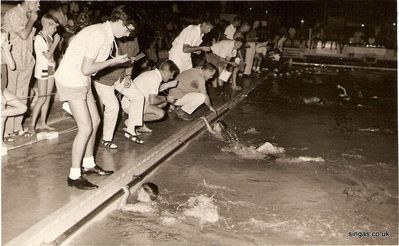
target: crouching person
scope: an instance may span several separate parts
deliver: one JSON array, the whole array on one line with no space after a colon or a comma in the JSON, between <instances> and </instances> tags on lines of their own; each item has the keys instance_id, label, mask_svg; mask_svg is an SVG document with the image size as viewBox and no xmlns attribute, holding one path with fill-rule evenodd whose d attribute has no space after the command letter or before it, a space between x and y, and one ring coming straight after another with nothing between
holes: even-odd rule
<instances>
[{"instance_id":1,"label":"crouching person","mask_svg":"<svg viewBox=\"0 0 399 246\"><path fill-rule=\"evenodd\" d=\"M176 79L178 83L177 87L170 90L169 95L173 97L175 101L174 105L178 107L175 110L177 117L183 120L191 120L191 115L198 107L204 103L212 112L216 113L216 111L212 105L206 89L206 82L212 78L216 72L216 68L211 64L205 63L202 68L192 68L183 72L178 75Z\"/></svg>"},{"instance_id":2,"label":"crouching person","mask_svg":"<svg viewBox=\"0 0 399 246\"><path fill-rule=\"evenodd\" d=\"M179 71L176 65L172 61L168 60L160 65L159 69L144 72L134 79L131 84L126 83L118 89L124 96L121 103L125 113L129 114L129 118L126 123L125 137L136 143L140 143L143 141L137 137L137 132L153 132L143 122L148 122L160 120L165 116L165 111L163 108L169 103L175 102L171 96L166 96L158 95L158 93L164 90L175 87L177 85L177 81L170 81ZM140 104L144 103L144 107ZM161 85L162 82L166 82Z\"/></svg>"}]
</instances>

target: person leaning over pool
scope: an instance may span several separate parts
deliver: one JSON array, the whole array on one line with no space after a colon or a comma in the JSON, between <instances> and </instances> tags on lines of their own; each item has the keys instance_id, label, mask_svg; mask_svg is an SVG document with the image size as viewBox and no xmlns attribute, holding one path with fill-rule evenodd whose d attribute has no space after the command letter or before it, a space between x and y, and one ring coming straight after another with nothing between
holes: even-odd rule
<instances>
[{"instance_id":1,"label":"person leaning over pool","mask_svg":"<svg viewBox=\"0 0 399 246\"><path fill-rule=\"evenodd\" d=\"M72 164L67 182L68 186L74 187L85 190L98 188L98 186L90 182L81 175L93 173L101 176L110 175L114 171L105 171L95 163L93 154L96 134L100 121L98 110L91 89L91 76L104 68L115 65L124 63L130 60L126 54L109 59L115 39L127 36L134 30L133 11L127 5L120 5L113 10L110 17L110 20L103 23L89 26L80 31L73 39L68 47L62 60L55 74L56 85L60 101L67 101L71 109L78 126L78 131L72 146Z\"/></svg>"}]
</instances>

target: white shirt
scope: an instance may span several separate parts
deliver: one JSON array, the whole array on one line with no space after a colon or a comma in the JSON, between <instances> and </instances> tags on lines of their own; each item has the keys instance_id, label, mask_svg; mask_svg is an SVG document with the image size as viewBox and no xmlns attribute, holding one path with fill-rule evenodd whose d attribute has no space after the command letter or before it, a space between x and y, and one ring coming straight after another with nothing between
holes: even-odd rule
<instances>
[{"instance_id":1,"label":"white shirt","mask_svg":"<svg viewBox=\"0 0 399 246\"><path fill-rule=\"evenodd\" d=\"M113 46L114 38L112 31L111 24L108 22L89 26L80 31L72 40L66 51L66 52L54 76L57 82L66 87L84 87L89 85L91 81L89 76L84 75L81 70L84 57L90 58L95 60L95 62L104 62L109 56Z\"/></svg>"},{"instance_id":2,"label":"white shirt","mask_svg":"<svg viewBox=\"0 0 399 246\"><path fill-rule=\"evenodd\" d=\"M234 47L235 40L222 40L212 45L211 48L212 52L217 55L223 58L230 57L235 57L237 53L236 49Z\"/></svg>"},{"instance_id":3,"label":"white shirt","mask_svg":"<svg viewBox=\"0 0 399 246\"><path fill-rule=\"evenodd\" d=\"M234 35L236 31L236 28L232 25L234 24L230 24L230 25L226 27L224 34L226 37L227 38L231 40L235 39L234 38Z\"/></svg>"},{"instance_id":4,"label":"white shirt","mask_svg":"<svg viewBox=\"0 0 399 246\"><path fill-rule=\"evenodd\" d=\"M191 57L191 53L184 53L183 50L183 45L188 44L186 45L195 46L199 46L202 42L203 33L201 33L200 26L201 25L189 25L189 26L182 30L181 32L175 39L172 43L172 47L169 53L179 53L184 56L188 56Z\"/></svg>"},{"instance_id":5,"label":"white shirt","mask_svg":"<svg viewBox=\"0 0 399 246\"><path fill-rule=\"evenodd\" d=\"M148 101L149 95L153 94L154 95L158 95L159 91L159 88L162 81L162 77L160 72L158 69L154 69L156 70L147 71L141 74L133 80L133 82L137 88L144 96L147 101Z\"/></svg>"},{"instance_id":6,"label":"white shirt","mask_svg":"<svg viewBox=\"0 0 399 246\"><path fill-rule=\"evenodd\" d=\"M39 34L35 36L34 43L34 48L36 56L35 73L35 77L37 78L41 78L42 69L43 70L48 70L48 66L51 65L55 66L55 62L51 62L42 54L49 51L50 47L51 44L47 43L44 37L40 34ZM52 36L49 36L51 40L52 40Z\"/></svg>"}]
</instances>

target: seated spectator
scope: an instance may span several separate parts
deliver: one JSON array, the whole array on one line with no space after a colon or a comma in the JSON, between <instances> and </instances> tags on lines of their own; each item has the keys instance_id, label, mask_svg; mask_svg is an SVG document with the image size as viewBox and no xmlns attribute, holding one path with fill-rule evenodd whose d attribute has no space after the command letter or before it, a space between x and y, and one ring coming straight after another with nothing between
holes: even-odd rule
<instances>
[{"instance_id":1,"label":"seated spectator","mask_svg":"<svg viewBox=\"0 0 399 246\"><path fill-rule=\"evenodd\" d=\"M8 147L4 142L4 125L8 117L13 116L20 115L26 112L27 106L12 93L4 87L8 86L7 85L7 67L11 70L15 70L15 62L11 54L11 45L8 39L8 32L1 27L1 85L2 83L1 90L1 116L2 120L1 125L2 146Z\"/></svg>"},{"instance_id":2,"label":"seated spectator","mask_svg":"<svg viewBox=\"0 0 399 246\"><path fill-rule=\"evenodd\" d=\"M125 84L123 88L118 89L124 96L121 103L125 113L129 114L129 118L126 123L127 127L125 131L125 137L136 143L142 143L142 140L137 137L136 127L143 125L140 131L145 132L151 132L153 131L141 122L147 122L156 121L162 119L165 115L164 107L169 103L173 103L175 100L170 96L157 95L164 90L175 87L178 83L175 81L170 81L179 71L176 65L171 60L167 60L160 65L159 69L144 72L134 79L132 84ZM132 110L132 105L136 107L136 103L140 103L140 95L144 95L144 110L140 117L140 114L136 111ZM162 82L166 82L165 83L161 85ZM131 114L135 111L134 115Z\"/></svg>"},{"instance_id":3,"label":"seated spectator","mask_svg":"<svg viewBox=\"0 0 399 246\"><path fill-rule=\"evenodd\" d=\"M34 134L37 120L39 115L41 116L41 124L39 129L46 130L56 130L46 124L51 96L49 95L53 92L54 84L54 75L55 67L54 52L60 40L60 36L56 34L52 38L52 35L57 31L58 21L54 16L47 14L41 17L42 29L36 36L34 42L34 48L36 56L36 61L34 77L37 79L38 89L38 98L32 111L32 120L28 131L30 134Z\"/></svg>"},{"instance_id":4,"label":"seated spectator","mask_svg":"<svg viewBox=\"0 0 399 246\"><path fill-rule=\"evenodd\" d=\"M206 82L214 76L216 72L216 68L212 65L206 62L201 68L192 68L181 73L175 78L178 82L177 87L173 88L169 91L169 96L171 96L176 100L173 104L177 106L175 110L176 115L181 119L186 120L191 120L190 116L198 107L204 103L212 112L216 113L216 111L212 105L206 89Z\"/></svg>"}]
</instances>

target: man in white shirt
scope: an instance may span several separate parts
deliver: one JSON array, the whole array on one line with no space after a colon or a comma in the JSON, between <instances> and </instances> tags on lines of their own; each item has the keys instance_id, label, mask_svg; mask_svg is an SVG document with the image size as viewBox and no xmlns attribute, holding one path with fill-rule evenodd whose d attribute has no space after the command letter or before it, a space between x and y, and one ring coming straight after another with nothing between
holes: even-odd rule
<instances>
[{"instance_id":1,"label":"man in white shirt","mask_svg":"<svg viewBox=\"0 0 399 246\"><path fill-rule=\"evenodd\" d=\"M230 59L237 56L237 52L245 43L245 39L238 37L234 40L223 40L216 43L211 46L212 53L208 57L208 62L212 64L218 68L219 76L228 64L236 68L237 64ZM214 88L223 86L223 81L218 78L211 81Z\"/></svg>"},{"instance_id":2,"label":"man in white shirt","mask_svg":"<svg viewBox=\"0 0 399 246\"><path fill-rule=\"evenodd\" d=\"M224 34L227 39L232 40L234 39L234 35L236 31L237 27L239 27L241 24L241 19L237 16L236 16L233 21L230 25L226 27Z\"/></svg>"},{"instance_id":3,"label":"man in white shirt","mask_svg":"<svg viewBox=\"0 0 399 246\"><path fill-rule=\"evenodd\" d=\"M169 59L175 63L181 72L189 69L193 67L191 57L191 53L195 52L198 53L202 51L206 52L210 51L210 48L205 46L199 46L202 42L203 35L210 32L214 26L213 22L207 20L198 25L190 25L181 31L181 32L175 39L172 44L172 47L169 52Z\"/></svg>"},{"instance_id":4,"label":"man in white shirt","mask_svg":"<svg viewBox=\"0 0 399 246\"><path fill-rule=\"evenodd\" d=\"M114 46L114 38L121 38L129 35L134 29L133 11L124 4L115 8L110 15L110 21L86 27L76 35L69 45L61 62L55 74L56 85L60 101L67 101L78 126L78 130L72 146L72 165L67 182L68 186L74 187L85 190L98 188L98 186L87 181L82 175L93 173L101 176L110 175L114 171L105 171L94 162L94 146L96 138L96 134L100 121L100 119L95 101L91 89L91 76L104 68L115 65L126 63L131 60L125 55L117 56L111 59L107 58L112 54L112 50ZM83 158L83 164L81 168L82 160Z\"/></svg>"},{"instance_id":5,"label":"man in white shirt","mask_svg":"<svg viewBox=\"0 0 399 246\"><path fill-rule=\"evenodd\" d=\"M165 116L165 110L163 109L168 103L172 103L175 101L173 97L158 95L158 93L164 90L175 87L177 85L177 81L170 81L177 74L178 70L177 66L170 60L167 60L161 64L158 69L144 72L134 79L132 85L125 85L123 87L117 85L116 89L121 92L124 96L121 103L122 108L129 116L127 123L126 121L125 137L136 143L140 143L141 140L137 137L136 130L135 128L142 125L144 126L143 121L148 122L160 120ZM151 131L147 126L143 127L149 132ZM140 113L136 112L141 108ZM144 110L143 107L143 102L144 104Z\"/></svg>"}]
</instances>

